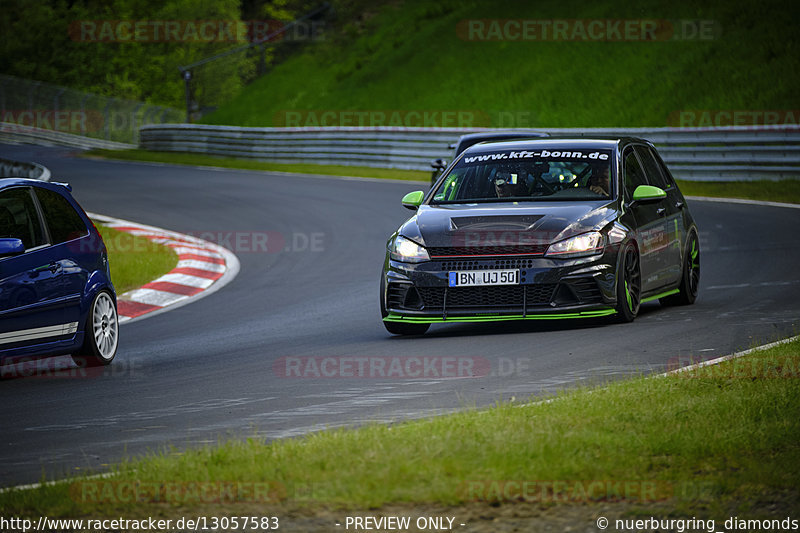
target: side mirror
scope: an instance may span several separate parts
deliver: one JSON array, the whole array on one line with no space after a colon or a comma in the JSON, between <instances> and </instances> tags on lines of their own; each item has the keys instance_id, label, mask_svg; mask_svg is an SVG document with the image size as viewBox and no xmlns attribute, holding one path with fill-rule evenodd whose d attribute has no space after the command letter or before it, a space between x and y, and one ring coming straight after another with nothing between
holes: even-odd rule
<instances>
[{"instance_id":1,"label":"side mirror","mask_svg":"<svg viewBox=\"0 0 800 533\"><path fill-rule=\"evenodd\" d=\"M435 170L439 170L440 171L445 169L447 165L446 161L440 158L437 159L430 162L430 166Z\"/></svg>"},{"instance_id":2,"label":"side mirror","mask_svg":"<svg viewBox=\"0 0 800 533\"><path fill-rule=\"evenodd\" d=\"M17 255L24 253L25 249L24 245L20 239L14 238L0 238L0 257L5 257Z\"/></svg>"},{"instance_id":3,"label":"side mirror","mask_svg":"<svg viewBox=\"0 0 800 533\"><path fill-rule=\"evenodd\" d=\"M658 187L647 185L639 185L634 191L632 201L630 205L632 206L637 203L654 201L666 198L666 192Z\"/></svg>"},{"instance_id":4,"label":"side mirror","mask_svg":"<svg viewBox=\"0 0 800 533\"><path fill-rule=\"evenodd\" d=\"M424 191L415 191L407 194L403 197L402 201L402 205L407 208L412 210L416 210L421 204L423 200L424 196Z\"/></svg>"}]
</instances>

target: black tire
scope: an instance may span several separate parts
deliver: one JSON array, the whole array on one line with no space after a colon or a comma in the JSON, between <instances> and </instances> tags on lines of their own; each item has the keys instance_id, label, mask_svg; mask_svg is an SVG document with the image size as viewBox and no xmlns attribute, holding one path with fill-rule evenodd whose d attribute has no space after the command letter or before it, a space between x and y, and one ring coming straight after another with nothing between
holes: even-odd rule
<instances>
[{"instance_id":1,"label":"black tire","mask_svg":"<svg viewBox=\"0 0 800 533\"><path fill-rule=\"evenodd\" d=\"M88 312L85 327L83 344L79 351L72 355L74 362L80 367L93 367L110 365L115 357L118 345L118 338L119 326L116 305L110 293L106 291L100 291L95 297Z\"/></svg>"},{"instance_id":2,"label":"black tire","mask_svg":"<svg viewBox=\"0 0 800 533\"><path fill-rule=\"evenodd\" d=\"M387 331L396 335L422 335L429 329L430 325L429 323L416 323L392 322L384 321L383 323Z\"/></svg>"},{"instance_id":3,"label":"black tire","mask_svg":"<svg viewBox=\"0 0 800 533\"><path fill-rule=\"evenodd\" d=\"M689 239L688 239L682 267L682 277L678 293L659 299L660 304L668 306L677 305L689 305L694 303L696 299L699 287L700 271L700 253L698 240L696 234L692 233Z\"/></svg>"},{"instance_id":4,"label":"black tire","mask_svg":"<svg viewBox=\"0 0 800 533\"><path fill-rule=\"evenodd\" d=\"M623 248L621 254L622 254L617 275L617 320L624 323L632 322L638 314L640 305L641 293L641 276L639 256L638 251L634 244L628 243Z\"/></svg>"}]
</instances>

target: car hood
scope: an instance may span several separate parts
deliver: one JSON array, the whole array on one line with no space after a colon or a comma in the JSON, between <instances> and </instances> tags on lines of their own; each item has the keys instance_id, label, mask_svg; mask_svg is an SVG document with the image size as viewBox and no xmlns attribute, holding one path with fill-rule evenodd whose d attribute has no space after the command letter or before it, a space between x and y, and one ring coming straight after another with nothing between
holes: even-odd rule
<instances>
[{"instance_id":1,"label":"car hood","mask_svg":"<svg viewBox=\"0 0 800 533\"><path fill-rule=\"evenodd\" d=\"M615 202L606 201L596 202L543 202L470 204L422 205L415 216L408 220L399 230L400 234L428 247L489 247L523 245L546 245L587 231L600 230L616 218Z\"/></svg>"}]
</instances>

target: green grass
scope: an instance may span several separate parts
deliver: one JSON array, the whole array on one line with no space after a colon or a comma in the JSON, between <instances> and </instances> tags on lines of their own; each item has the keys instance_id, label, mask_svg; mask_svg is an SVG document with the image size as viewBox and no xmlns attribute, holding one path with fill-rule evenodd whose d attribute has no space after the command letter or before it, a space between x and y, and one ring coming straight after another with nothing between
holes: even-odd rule
<instances>
[{"instance_id":1,"label":"green grass","mask_svg":"<svg viewBox=\"0 0 800 533\"><path fill-rule=\"evenodd\" d=\"M197 166L210 166L251 170L292 172L327 175L350 176L421 181L429 181L431 174L427 172L393 169L379 169L367 167L294 164L280 164L243 159L229 158L189 153L157 152L142 150L110 150L96 149L85 152L86 157L101 157L113 159L156 162ZM800 203L800 180L723 182L700 182L677 180L683 195L737 198L792 203Z\"/></svg>"},{"instance_id":2,"label":"green grass","mask_svg":"<svg viewBox=\"0 0 800 533\"><path fill-rule=\"evenodd\" d=\"M309 113L320 121L325 111L473 111L473 123L459 126L526 127L620 127L677 125L674 119L681 110L797 110L800 75L797 52L800 36L795 32L779 31L796 6L788 0L748 3L717 0L700 4L687 0L666 3L650 0L625 5L606 1L589 3L578 0L507 1L500 4L450 0L433 3L426 0L406 0L367 7L362 17L339 20L323 42L308 45L244 89L240 94L203 119L205 123L247 126L284 126L287 112ZM458 28L471 19L591 20L606 19L713 19L722 32L710 40L666 41L550 41L534 40L472 41L459 38ZM315 125L304 116L297 125Z\"/></svg>"},{"instance_id":3,"label":"green grass","mask_svg":"<svg viewBox=\"0 0 800 533\"><path fill-rule=\"evenodd\" d=\"M678 180L679 187L684 195L693 196L722 197L781 202L786 203L800 203L800 180L796 179L786 179L788 180L772 181L708 182L699 182Z\"/></svg>"},{"instance_id":4,"label":"green grass","mask_svg":"<svg viewBox=\"0 0 800 533\"><path fill-rule=\"evenodd\" d=\"M178 258L176 253L168 247L160 244L154 243L148 239L122 232L96 222L97 227L107 247L112 281L118 294L137 288L157 278L173 269L177 264Z\"/></svg>"},{"instance_id":5,"label":"green grass","mask_svg":"<svg viewBox=\"0 0 800 533\"><path fill-rule=\"evenodd\" d=\"M112 501L87 503L80 482L0 494L0 507L8 514L23 516L49 515L76 516L159 513L163 516L207 512L211 506L185 492L169 504L118 500L111 489L122 481L137 482L142 488L193 482L269 483L281 501L268 504L277 507L294 505L373 508L388 504L432 503L448 506L469 506L473 500L496 500L488 490L472 490L467 487L493 487L487 481L519 480L565 482L570 487L590 480L647 482L656 488L641 497L638 491L624 493L635 509L664 503L677 513L715 514L756 512L759 502L777 502L781 513L786 505L796 506L800 476L800 398L800 341L795 341L713 367L670 377L642 377L594 388L562 393L555 401L525 405L504 403L482 410L471 409L451 415L390 425L371 425L357 429L337 429L266 443L257 438L182 451L168 450L116 466L114 479L92 481L94 494L101 494L105 485ZM237 508L228 504L224 513L234 514ZM588 499L569 492L579 502Z\"/></svg>"}]
</instances>

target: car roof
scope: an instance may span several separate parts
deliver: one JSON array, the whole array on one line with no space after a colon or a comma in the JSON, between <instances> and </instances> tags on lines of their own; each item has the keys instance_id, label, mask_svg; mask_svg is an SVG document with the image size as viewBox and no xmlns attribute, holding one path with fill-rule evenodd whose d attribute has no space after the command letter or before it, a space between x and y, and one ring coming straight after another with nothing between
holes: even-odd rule
<instances>
[{"instance_id":1,"label":"car roof","mask_svg":"<svg viewBox=\"0 0 800 533\"><path fill-rule=\"evenodd\" d=\"M476 132L463 135L459 138L459 142L470 141L477 139L483 140L500 139L515 137L528 137L532 138L547 137L550 135L546 132L531 130L504 130L502 131L490 131Z\"/></svg>"},{"instance_id":2,"label":"car roof","mask_svg":"<svg viewBox=\"0 0 800 533\"><path fill-rule=\"evenodd\" d=\"M649 141L633 137L617 137L596 136L592 137L545 137L538 139L510 140L479 143L468 148L464 151L472 153L477 152L481 153L502 150L516 150L529 148L533 149L546 147L551 148L603 149L607 150L626 145L637 143L650 144Z\"/></svg>"},{"instance_id":3,"label":"car roof","mask_svg":"<svg viewBox=\"0 0 800 533\"><path fill-rule=\"evenodd\" d=\"M547 137L550 135L546 132L527 130L505 130L501 131L485 131L466 134L459 137L458 142L449 147L456 148L458 153L463 151L470 146L484 141L488 141L508 139L518 139Z\"/></svg>"},{"instance_id":4,"label":"car roof","mask_svg":"<svg viewBox=\"0 0 800 533\"><path fill-rule=\"evenodd\" d=\"M49 182L27 178L9 177L0 178L0 190L14 186L34 186L49 189L63 193L66 192L70 192L70 188L65 183Z\"/></svg>"}]
</instances>

